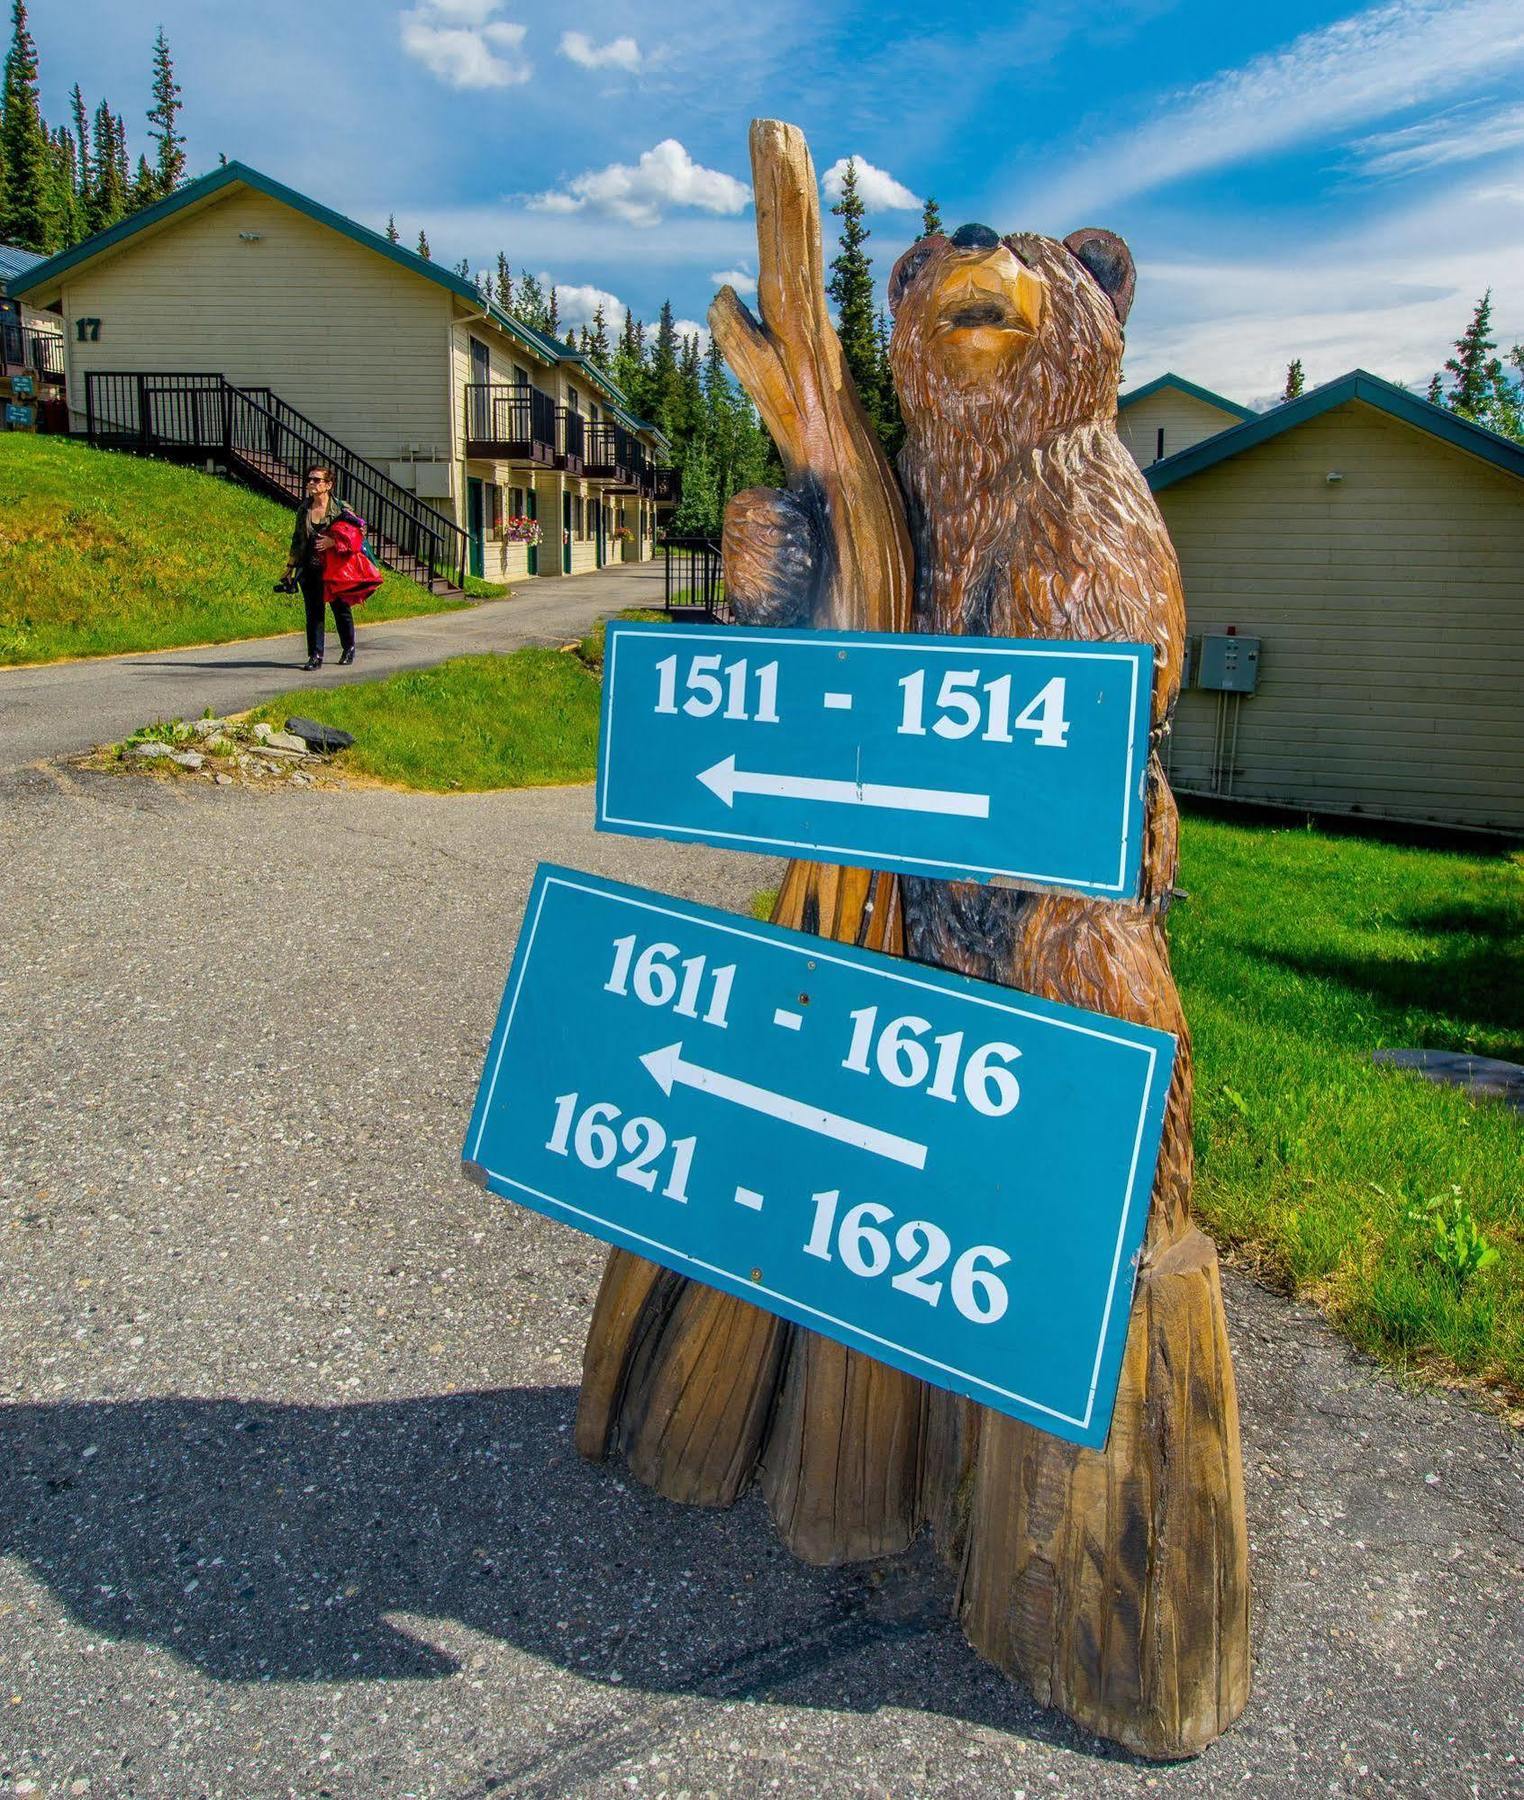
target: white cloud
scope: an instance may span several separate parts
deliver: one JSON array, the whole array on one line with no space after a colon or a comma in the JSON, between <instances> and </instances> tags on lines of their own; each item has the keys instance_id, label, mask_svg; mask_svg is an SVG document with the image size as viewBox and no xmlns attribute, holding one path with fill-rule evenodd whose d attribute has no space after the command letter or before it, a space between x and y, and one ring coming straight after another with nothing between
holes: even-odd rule
<instances>
[{"instance_id":1,"label":"white cloud","mask_svg":"<svg viewBox=\"0 0 1524 1800\"><path fill-rule=\"evenodd\" d=\"M1476 160L1524 144L1524 106L1512 105L1478 116L1475 109L1456 108L1395 131L1376 134L1356 142L1352 148L1361 161L1362 172L1375 177L1415 174L1452 163Z\"/></svg>"},{"instance_id":2,"label":"white cloud","mask_svg":"<svg viewBox=\"0 0 1524 1800\"><path fill-rule=\"evenodd\" d=\"M1450 93L1481 76L1491 78L1524 54L1524 8L1515 0L1393 0L1314 31L1166 101L1150 120L1081 157L1040 191L1041 212L1050 219L1072 221L1096 206L1151 189L1190 174L1231 164L1323 136Z\"/></svg>"},{"instance_id":3,"label":"white cloud","mask_svg":"<svg viewBox=\"0 0 1524 1800\"><path fill-rule=\"evenodd\" d=\"M1495 336L1503 346L1524 337L1524 238L1497 233L1497 220L1524 205L1523 165L1505 185L1456 188L1333 238L1288 241L1284 236L1242 259L1213 253L1139 262L1138 301L1129 322L1127 385L1132 388L1168 369L1247 404L1263 404L1279 396L1288 361L1302 357L1309 387L1361 367L1422 392L1431 373L1441 366L1485 289L1493 288Z\"/></svg>"},{"instance_id":4,"label":"white cloud","mask_svg":"<svg viewBox=\"0 0 1524 1800\"><path fill-rule=\"evenodd\" d=\"M594 311L601 303L605 316L605 324L612 333L622 326L624 304L615 294L592 285L557 283L555 287L560 321L564 329L593 324Z\"/></svg>"},{"instance_id":5,"label":"white cloud","mask_svg":"<svg viewBox=\"0 0 1524 1800\"><path fill-rule=\"evenodd\" d=\"M921 210L922 201L888 172L880 169L859 155L851 158L841 158L829 168L821 179L822 191L834 202L840 199L846 170L849 162L855 162L858 195L868 210Z\"/></svg>"},{"instance_id":6,"label":"white cloud","mask_svg":"<svg viewBox=\"0 0 1524 1800\"><path fill-rule=\"evenodd\" d=\"M524 25L494 17L501 0L423 0L415 9L398 15L404 50L444 84L460 89L487 89L507 87L528 81L532 66L522 52L527 29Z\"/></svg>"},{"instance_id":7,"label":"white cloud","mask_svg":"<svg viewBox=\"0 0 1524 1800\"><path fill-rule=\"evenodd\" d=\"M673 324L680 344L685 338L696 337L699 341L699 348L701 353L707 350L710 334L707 325L688 319L676 319Z\"/></svg>"},{"instance_id":8,"label":"white cloud","mask_svg":"<svg viewBox=\"0 0 1524 1800\"><path fill-rule=\"evenodd\" d=\"M667 138L642 155L635 166L615 163L577 176L562 191L550 191L531 198L529 204L534 210L564 214L589 210L642 228L661 224L666 206L686 206L717 214L731 214L741 212L750 200L749 188L732 176L698 165L679 141Z\"/></svg>"},{"instance_id":9,"label":"white cloud","mask_svg":"<svg viewBox=\"0 0 1524 1800\"><path fill-rule=\"evenodd\" d=\"M640 70L642 58L637 41L628 35L617 37L602 45L595 44L588 34L578 31L565 31L559 42L559 53L580 66L590 70L609 68L633 74Z\"/></svg>"},{"instance_id":10,"label":"white cloud","mask_svg":"<svg viewBox=\"0 0 1524 1800\"><path fill-rule=\"evenodd\" d=\"M709 279L719 288L728 285L736 290L737 294L755 294L757 287L757 277L741 269L732 269L711 273Z\"/></svg>"}]
</instances>

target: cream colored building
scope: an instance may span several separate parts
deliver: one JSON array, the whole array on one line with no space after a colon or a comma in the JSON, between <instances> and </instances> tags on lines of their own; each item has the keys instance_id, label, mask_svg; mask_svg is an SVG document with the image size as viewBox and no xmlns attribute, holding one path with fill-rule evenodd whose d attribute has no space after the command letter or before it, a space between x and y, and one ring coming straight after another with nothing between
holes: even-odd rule
<instances>
[{"instance_id":1,"label":"cream colored building","mask_svg":"<svg viewBox=\"0 0 1524 1800\"><path fill-rule=\"evenodd\" d=\"M1124 443L1138 464L1145 469L1219 432L1255 418L1253 411L1170 372L1120 396L1118 404L1118 429Z\"/></svg>"},{"instance_id":2,"label":"cream colored building","mask_svg":"<svg viewBox=\"0 0 1524 1800\"><path fill-rule=\"evenodd\" d=\"M586 358L486 301L470 282L241 164L230 163L80 245L35 266L11 284L13 296L62 316L72 428L130 447L135 433L157 453L199 454L221 430L238 473L280 490L304 446L335 442L378 472L362 478L402 514L411 495L462 531L469 569L487 579L568 573L652 556L660 509L676 495L663 436L633 415L618 388ZM514 540L509 520L534 516L541 530L538 552ZM282 446L281 456L243 457L251 433Z\"/></svg>"},{"instance_id":3,"label":"cream colored building","mask_svg":"<svg viewBox=\"0 0 1524 1800\"><path fill-rule=\"evenodd\" d=\"M1206 638L1228 634L1259 641L1257 691L1241 695L1194 685L1182 693L1167 750L1176 790L1287 805L1313 811L1524 833L1524 448L1360 370L1152 462L1146 471L1181 560L1197 680Z\"/></svg>"}]
</instances>

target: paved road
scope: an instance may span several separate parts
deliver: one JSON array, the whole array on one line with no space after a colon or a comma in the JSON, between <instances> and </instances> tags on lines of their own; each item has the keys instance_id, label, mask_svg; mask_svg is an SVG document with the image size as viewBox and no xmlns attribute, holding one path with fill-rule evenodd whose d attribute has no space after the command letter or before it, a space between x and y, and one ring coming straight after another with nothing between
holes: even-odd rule
<instances>
[{"instance_id":1,"label":"paved road","mask_svg":"<svg viewBox=\"0 0 1524 1800\"><path fill-rule=\"evenodd\" d=\"M587 788L462 797L231 788L32 769L0 779L0 1625L0 1792L146 1797L631 1796L938 1797L1503 1796L1522 1792L1524 1467L1519 1438L1444 1397L1398 1391L1302 1311L1234 1279L1228 1305L1240 1376L1257 1600L1255 1695L1239 1727L1194 1764L1148 1768L1080 1734L974 1658L948 1616L948 1580L925 1546L876 1569L808 1570L782 1552L754 1498L723 1514L672 1506L569 1448L580 1348L602 1256L590 1240L487 1196L458 1176L459 1143L532 870L542 855L736 908L773 873L761 860L593 834Z\"/></svg>"},{"instance_id":2,"label":"paved road","mask_svg":"<svg viewBox=\"0 0 1524 1800\"><path fill-rule=\"evenodd\" d=\"M655 563L607 569L595 574L520 584L508 598L453 612L363 626L355 664L342 669L331 659L321 672L301 673L306 653L303 632L212 647L126 655L38 667L0 670L0 769L11 769L121 738L140 725L160 718L240 711L290 687L322 687L427 666L458 654L509 650L535 643L560 643L584 634L599 617L626 607L662 605L663 568ZM330 631L329 646L335 659L338 652Z\"/></svg>"}]
</instances>

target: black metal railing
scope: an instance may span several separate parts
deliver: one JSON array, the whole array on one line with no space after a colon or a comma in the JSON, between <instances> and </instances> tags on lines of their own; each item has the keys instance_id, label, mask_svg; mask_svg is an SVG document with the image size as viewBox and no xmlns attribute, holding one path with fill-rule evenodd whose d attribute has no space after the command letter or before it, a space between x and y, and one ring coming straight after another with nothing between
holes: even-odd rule
<instances>
[{"instance_id":1,"label":"black metal railing","mask_svg":"<svg viewBox=\"0 0 1524 1800\"><path fill-rule=\"evenodd\" d=\"M471 382L465 385L466 455L494 455L549 464L554 462L557 447L556 408L552 398L533 386L521 384Z\"/></svg>"},{"instance_id":2,"label":"black metal railing","mask_svg":"<svg viewBox=\"0 0 1524 1800\"><path fill-rule=\"evenodd\" d=\"M63 380L65 375L64 344L62 334L28 326L12 321L3 325L3 357L7 367L33 370L50 379Z\"/></svg>"},{"instance_id":3,"label":"black metal railing","mask_svg":"<svg viewBox=\"0 0 1524 1800\"><path fill-rule=\"evenodd\" d=\"M366 520L373 547L384 562L407 570L426 582L436 574L461 586L466 562L467 533L266 388L238 389L219 374L90 372L86 378L86 434L91 444L152 455L214 458L293 503L302 495L305 469L318 462L333 467L341 499Z\"/></svg>"},{"instance_id":4,"label":"black metal railing","mask_svg":"<svg viewBox=\"0 0 1524 1800\"><path fill-rule=\"evenodd\" d=\"M559 406L556 410L556 465L572 473L582 473L585 462L585 422L581 413Z\"/></svg>"},{"instance_id":5,"label":"black metal railing","mask_svg":"<svg viewBox=\"0 0 1524 1800\"><path fill-rule=\"evenodd\" d=\"M625 430L609 421L589 422L585 429L585 467L588 475L624 483L628 482L632 467L632 441Z\"/></svg>"},{"instance_id":6,"label":"black metal railing","mask_svg":"<svg viewBox=\"0 0 1524 1800\"><path fill-rule=\"evenodd\" d=\"M654 503L677 505L681 499L681 479L679 470L672 467L652 467L649 471L649 493Z\"/></svg>"},{"instance_id":7,"label":"black metal railing","mask_svg":"<svg viewBox=\"0 0 1524 1800\"><path fill-rule=\"evenodd\" d=\"M691 535L667 534L657 541L665 556L664 583L664 604L669 613L697 615L723 623L733 623L733 614L724 592L721 547L718 539L705 534Z\"/></svg>"}]
</instances>

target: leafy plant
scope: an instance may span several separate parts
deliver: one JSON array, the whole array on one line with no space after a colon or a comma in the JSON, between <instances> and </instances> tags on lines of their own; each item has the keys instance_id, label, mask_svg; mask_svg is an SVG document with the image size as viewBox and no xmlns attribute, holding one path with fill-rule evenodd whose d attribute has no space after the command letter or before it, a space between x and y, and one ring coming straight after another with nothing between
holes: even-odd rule
<instances>
[{"instance_id":1,"label":"leafy plant","mask_svg":"<svg viewBox=\"0 0 1524 1800\"><path fill-rule=\"evenodd\" d=\"M1427 1229L1432 1253L1452 1277L1461 1284L1497 1262L1499 1253L1487 1240L1458 1185L1451 1184L1448 1198L1442 1194L1429 1197L1407 1211L1406 1220Z\"/></svg>"}]
</instances>

